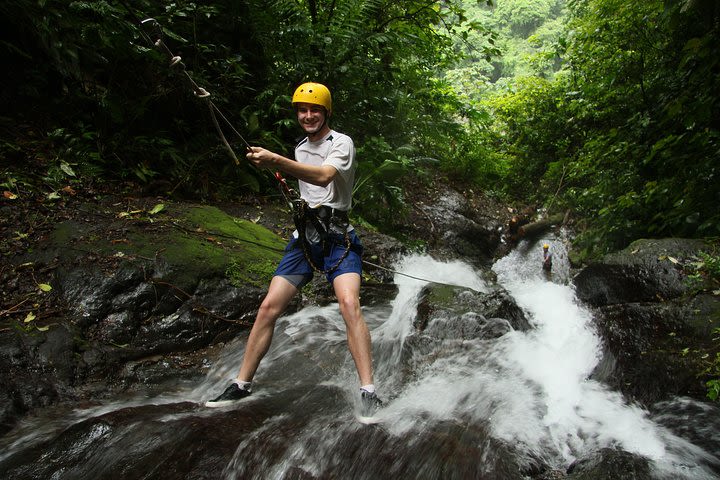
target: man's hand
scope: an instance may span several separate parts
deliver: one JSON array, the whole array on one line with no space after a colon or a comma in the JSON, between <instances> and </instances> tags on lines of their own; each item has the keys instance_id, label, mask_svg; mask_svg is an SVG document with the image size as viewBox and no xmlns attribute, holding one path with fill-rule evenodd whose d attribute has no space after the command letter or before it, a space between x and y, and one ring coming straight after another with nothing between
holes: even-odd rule
<instances>
[{"instance_id":1,"label":"man's hand","mask_svg":"<svg viewBox=\"0 0 720 480\"><path fill-rule=\"evenodd\" d=\"M328 185L335 177L338 173L335 167L328 165L323 165L317 166L302 164L260 147L250 147L246 156L249 162L259 168L277 169L283 172L305 182L324 187Z\"/></svg>"},{"instance_id":2,"label":"man's hand","mask_svg":"<svg viewBox=\"0 0 720 480\"><path fill-rule=\"evenodd\" d=\"M278 161L278 155L270 151L260 147L250 147L250 148L246 156L248 160L254 165L259 168L270 168L277 165Z\"/></svg>"}]
</instances>

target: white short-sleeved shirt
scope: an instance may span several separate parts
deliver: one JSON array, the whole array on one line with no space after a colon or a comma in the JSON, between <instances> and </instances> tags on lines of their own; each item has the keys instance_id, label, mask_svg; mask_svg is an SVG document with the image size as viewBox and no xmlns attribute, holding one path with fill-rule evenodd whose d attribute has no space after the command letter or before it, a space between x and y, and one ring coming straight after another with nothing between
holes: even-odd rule
<instances>
[{"instance_id":1,"label":"white short-sleeved shirt","mask_svg":"<svg viewBox=\"0 0 720 480\"><path fill-rule=\"evenodd\" d=\"M338 175L325 187L314 185L299 180L300 196L313 208L323 205L343 211L349 211L352 205L352 191L355 178L356 164L354 143L350 137L344 134L331 130L326 136L317 141L310 141L307 137L295 147L295 158L298 162L316 166L331 165L338 171Z\"/></svg>"}]
</instances>

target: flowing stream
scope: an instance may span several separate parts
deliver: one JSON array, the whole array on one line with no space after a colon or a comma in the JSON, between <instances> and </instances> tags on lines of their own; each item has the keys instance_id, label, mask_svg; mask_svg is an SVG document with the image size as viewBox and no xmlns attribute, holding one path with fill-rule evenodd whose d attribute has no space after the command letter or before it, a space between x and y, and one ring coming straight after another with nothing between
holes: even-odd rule
<instances>
[{"instance_id":1,"label":"flowing stream","mask_svg":"<svg viewBox=\"0 0 720 480\"><path fill-rule=\"evenodd\" d=\"M526 313L533 328L527 331L511 331L498 338L443 336L442 318L426 329L436 335L418 335L413 326L424 281L397 274L398 294L392 303L363 309L373 336L376 387L386 404L371 426L356 421L359 403L355 370L346 348L345 329L336 305L308 308L278 320L274 341L256 376L253 395L231 408L207 409L201 403L223 389L239 367L246 338L241 338L226 347L204 380L161 395L143 395L71 410L56 408L29 419L0 442L0 477L9 478L149 478L211 478L244 479L334 478L521 479L548 468L564 471L575 461L603 447L615 447L649 459L653 478L718 479L718 457L662 425L687 424L693 420L671 410L656 418L589 377L601 356L601 341L593 329L591 313L576 300L568 281L568 267L561 241L552 241L555 267L551 279L542 274L537 245L523 245L493 265L498 284L486 282L481 274L462 262L440 262L422 254L405 257L394 268L402 273L468 288L465 295L505 288Z\"/></svg>"}]
</instances>

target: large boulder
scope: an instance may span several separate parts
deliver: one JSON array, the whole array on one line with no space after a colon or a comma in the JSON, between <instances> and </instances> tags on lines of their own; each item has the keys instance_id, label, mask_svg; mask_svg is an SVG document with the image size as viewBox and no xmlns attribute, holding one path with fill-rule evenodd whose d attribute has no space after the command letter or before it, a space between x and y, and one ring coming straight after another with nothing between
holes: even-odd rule
<instances>
[{"instance_id":1,"label":"large boulder","mask_svg":"<svg viewBox=\"0 0 720 480\"><path fill-rule=\"evenodd\" d=\"M403 225L398 227L400 233L408 237L410 243L421 243L438 258L460 258L479 267L489 267L502 245L502 237L508 214L507 208L498 204L496 200L473 191L459 191L451 185L436 184L426 185L418 185L418 179L409 178L406 190L412 200L409 204L409 211ZM422 194L413 193L420 190Z\"/></svg>"},{"instance_id":2,"label":"large boulder","mask_svg":"<svg viewBox=\"0 0 720 480\"><path fill-rule=\"evenodd\" d=\"M606 255L602 260L583 269L574 280L578 298L591 306L602 306L612 304L635 302L656 302L681 296L690 290L682 266L691 262L698 251L705 249L707 245L702 240L669 238L669 239L637 240L622 251Z\"/></svg>"},{"instance_id":3,"label":"large boulder","mask_svg":"<svg viewBox=\"0 0 720 480\"><path fill-rule=\"evenodd\" d=\"M250 325L263 294L271 264L277 261L284 242L272 232L251 222L231 217L213 206L168 205L163 215L151 219L146 208L134 208L129 215L103 217L101 222L74 218L57 224L45 241L13 261L14 276L7 279L17 283L36 276L51 290L36 294L36 306L26 318L24 312L14 320L16 328L0 331L0 380L6 388L0 398L0 429L7 430L22 415L34 408L68 400L112 395L148 378L159 379L158 365L162 363L162 377L179 379L203 374L203 356L196 353L233 338ZM99 207L87 203L81 208L91 211ZM33 275L23 272L32 267ZM177 359L163 362L164 357Z\"/></svg>"},{"instance_id":4,"label":"large boulder","mask_svg":"<svg viewBox=\"0 0 720 480\"><path fill-rule=\"evenodd\" d=\"M525 314L508 292L502 289L491 292L477 292L466 288L437 284L430 284L421 291L417 315L414 324L416 331L425 332L436 338L497 338L512 330L529 331L530 325Z\"/></svg>"},{"instance_id":5,"label":"large boulder","mask_svg":"<svg viewBox=\"0 0 720 480\"><path fill-rule=\"evenodd\" d=\"M709 247L702 240L665 239L636 241L624 250L605 257L601 261L582 270L573 280L579 298L594 308L596 326L605 343L604 356L595 371L594 377L625 393L632 399L648 405L674 395L686 395L697 398L705 398L703 357L717 349L711 339L711 331L720 325L720 297L693 285L688 280L688 266L695 260L698 252Z\"/></svg>"}]
</instances>

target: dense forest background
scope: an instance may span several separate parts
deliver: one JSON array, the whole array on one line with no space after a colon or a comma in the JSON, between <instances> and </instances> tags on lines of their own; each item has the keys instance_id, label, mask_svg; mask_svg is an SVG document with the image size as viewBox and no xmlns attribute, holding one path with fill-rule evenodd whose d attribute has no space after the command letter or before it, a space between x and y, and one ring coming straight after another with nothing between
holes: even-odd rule
<instances>
[{"instance_id":1,"label":"dense forest background","mask_svg":"<svg viewBox=\"0 0 720 480\"><path fill-rule=\"evenodd\" d=\"M550 212L571 210L580 221L576 249L587 257L620 248L639 237L716 237L720 232L720 176L718 171L720 112L720 5L714 0L464 0L220 0L212 2L129 0L4 0L0 6L0 51L3 61L0 122L0 183L6 199L27 194L40 183L49 202L69 188L106 182L139 183L149 190L196 199L228 199L250 193L273 194L273 179L242 162L236 167L219 141L205 100L194 96L182 71L210 93L212 101L247 140L289 155L298 133L288 99L295 86L310 79L328 84L334 95L333 127L354 137L361 161L355 215L383 229L391 229L404 207L403 177L411 173L431 182L440 176L467 187L502 196L510 204L534 204ZM180 68L168 66L168 58L148 41L157 37L137 23L148 16L158 20L165 45L183 60ZM228 139L239 153L244 149L241 139L226 129Z\"/></svg>"}]
</instances>

